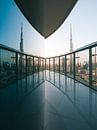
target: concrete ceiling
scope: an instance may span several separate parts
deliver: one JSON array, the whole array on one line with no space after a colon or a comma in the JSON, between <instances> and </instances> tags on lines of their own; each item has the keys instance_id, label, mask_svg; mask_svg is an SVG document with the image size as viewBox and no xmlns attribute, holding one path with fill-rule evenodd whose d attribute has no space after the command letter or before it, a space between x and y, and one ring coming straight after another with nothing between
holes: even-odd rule
<instances>
[{"instance_id":1,"label":"concrete ceiling","mask_svg":"<svg viewBox=\"0 0 97 130\"><path fill-rule=\"evenodd\" d=\"M64 21L71 11L75 4L76 4L77 0L14 0L24 15L30 23L40 34L46 38L48 37L57 30Z\"/></svg>"}]
</instances>

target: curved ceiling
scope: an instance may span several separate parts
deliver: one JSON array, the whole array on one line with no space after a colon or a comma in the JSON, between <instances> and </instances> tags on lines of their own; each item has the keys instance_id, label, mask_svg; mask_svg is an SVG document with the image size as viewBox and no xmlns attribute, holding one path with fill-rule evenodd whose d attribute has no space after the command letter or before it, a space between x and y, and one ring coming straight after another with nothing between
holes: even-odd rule
<instances>
[{"instance_id":1,"label":"curved ceiling","mask_svg":"<svg viewBox=\"0 0 97 130\"><path fill-rule=\"evenodd\" d=\"M64 21L71 11L75 4L76 4L77 0L14 0L24 15L30 23L40 34L46 38L48 37L57 30Z\"/></svg>"}]
</instances>

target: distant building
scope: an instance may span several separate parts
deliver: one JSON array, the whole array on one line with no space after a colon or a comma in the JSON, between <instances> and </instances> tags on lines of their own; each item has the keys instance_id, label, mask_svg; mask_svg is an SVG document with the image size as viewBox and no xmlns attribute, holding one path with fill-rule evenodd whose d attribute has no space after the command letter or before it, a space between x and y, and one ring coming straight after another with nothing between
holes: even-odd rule
<instances>
[{"instance_id":1,"label":"distant building","mask_svg":"<svg viewBox=\"0 0 97 130\"><path fill-rule=\"evenodd\" d=\"M73 46L72 37L72 25L70 23L70 52L74 51L73 50Z\"/></svg>"},{"instance_id":2,"label":"distant building","mask_svg":"<svg viewBox=\"0 0 97 130\"><path fill-rule=\"evenodd\" d=\"M23 71L24 62L22 54L21 53L19 60L19 67L20 65L19 69L20 77L22 75ZM23 52L24 52L23 47L23 25L21 23L21 29L20 42L20 51Z\"/></svg>"},{"instance_id":3,"label":"distant building","mask_svg":"<svg viewBox=\"0 0 97 130\"><path fill-rule=\"evenodd\" d=\"M21 30L20 43L20 51L23 52L24 52L23 47L23 25L21 23Z\"/></svg>"},{"instance_id":4,"label":"distant building","mask_svg":"<svg viewBox=\"0 0 97 130\"><path fill-rule=\"evenodd\" d=\"M70 52L74 51L73 50L73 46L72 37L72 27L70 23ZM73 71L73 66L72 68L73 62L73 58L71 54L70 57L70 73L74 72Z\"/></svg>"}]
</instances>

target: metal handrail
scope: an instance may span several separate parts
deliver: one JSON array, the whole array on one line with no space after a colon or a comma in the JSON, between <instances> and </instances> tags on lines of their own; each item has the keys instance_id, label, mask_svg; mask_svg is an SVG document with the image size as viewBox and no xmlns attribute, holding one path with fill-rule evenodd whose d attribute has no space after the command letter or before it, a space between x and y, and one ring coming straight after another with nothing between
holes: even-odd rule
<instances>
[{"instance_id":1,"label":"metal handrail","mask_svg":"<svg viewBox=\"0 0 97 130\"><path fill-rule=\"evenodd\" d=\"M1 44L0 43L0 48L10 51L15 52L29 56L35 57L38 58L43 58L44 60L44 57L37 56L35 55L29 54L25 52L22 52L16 49L14 49L5 45Z\"/></svg>"}]
</instances>

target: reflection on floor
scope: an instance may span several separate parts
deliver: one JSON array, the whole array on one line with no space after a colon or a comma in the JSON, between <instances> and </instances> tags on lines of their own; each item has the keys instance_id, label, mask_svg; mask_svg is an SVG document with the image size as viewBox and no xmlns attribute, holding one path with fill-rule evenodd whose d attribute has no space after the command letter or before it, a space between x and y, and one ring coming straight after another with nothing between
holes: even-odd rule
<instances>
[{"instance_id":1,"label":"reflection on floor","mask_svg":"<svg viewBox=\"0 0 97 130\"><path fill-rule=\"evenodd\" d=\"M44 83L44 72L40 72L39 74L35 74L19 81L16 83L5 88L0 90L0 130L96 130L97 128L97 92L63 75L60 75L57 73L46 71L46 80Z\"/></svg>"},{"instance_id":2,"label":"reflection on floor","mask_svg":"<svg viewBox=\"0 0 97 130\"><path fill-rule=\"evenodd\" d=\"M43 129L44 119L43 120L44 114L44 109L45 95L44 95L45 93L44 73L38 73L40 74L35 74L21 80L17 81L18 82L14 84L9 86L6 88L0 90L0 130L39 130Z\"/></svg>"}]
</instances>

